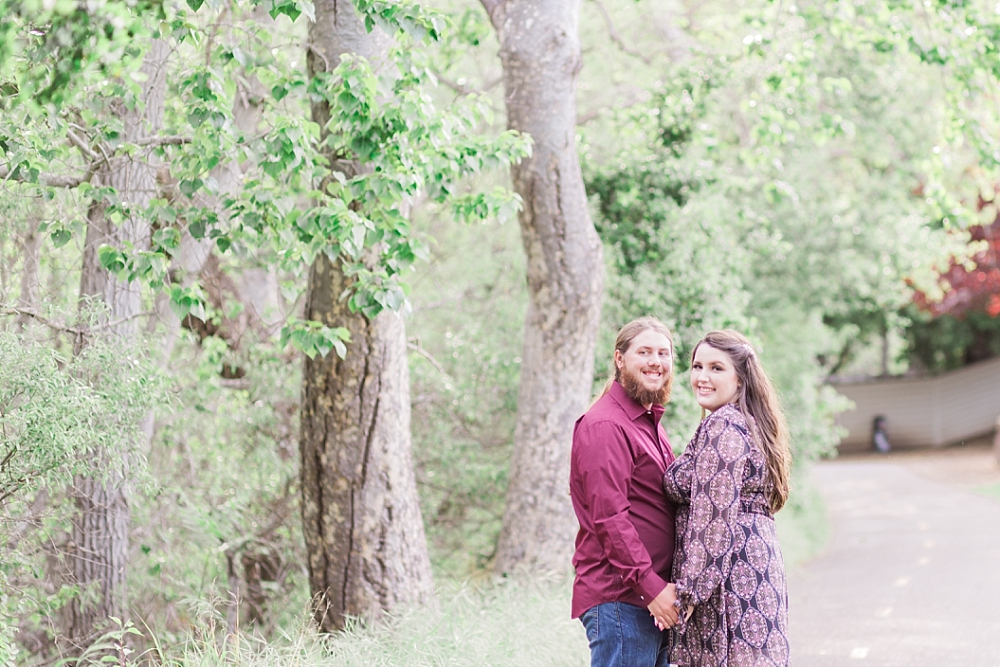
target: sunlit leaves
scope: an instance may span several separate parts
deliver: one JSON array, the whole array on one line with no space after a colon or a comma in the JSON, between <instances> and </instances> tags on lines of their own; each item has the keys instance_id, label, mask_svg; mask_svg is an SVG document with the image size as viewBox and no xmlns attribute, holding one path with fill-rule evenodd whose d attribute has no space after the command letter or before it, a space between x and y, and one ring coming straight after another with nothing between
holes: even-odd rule
<instances>
[{"instance_id":1,"label":"sunlit leaves","mask_svg":"<svg viewBox=\"0 0 1000 667\"><path fill-rule=\"evenodd\" d=\"M444 15L431 11L409 0L388 1L384 0L356 0L355 5L364 18L365 24L369 32L377 26L391 34L401 32L418 42L422 41L426 38L435 41L439 40L447 26L447 20Z\"/></svg>"},{"instance_id":2,"label":"sunlit leaves","mask_svg":"<svg viewBox=\"0 0 1000 667\"><path fill-rule=\"evenodd\" d=\"M343 358L347 352L345 343L350 343L350 332L342 327L331 328L315 321L304 321L292 318L281 330L280 343L282 347L290 344L294 348L300 351L310 358L314 358L318 354L325 357L331 351L336 351L337 355Z\"/></svg>"},{"instance_id":3,"label":"sunlit leaves","mask_svg":"<svg viewBox=\"0 0 1000 667\"><path fill-rule=\"evenodd\" d=\"M155 136L125 143L120 110L143 104L136 69L149 40L124 40L117 33L93 55L113 71L81 62L54 113L22 103L23 119L0 121L0 164L14 180L40 184L51 170L76 163L82 183L74 193L80 206L100 207L114 228L142 221L152 229L147 240L135 247L110 240L97 251L100 264L123 282L139 282L167 293L178 316L203 310L200 292L183 288L193 278L170 271L186 240L211 241L216 251L240 257L267 257L285 271L300 278L320 253L341 264L354 281L346 297L351 308L368 316L405 306L407 271L428 251L406 217L409 205L424 195L464 222L513 216L520 204L516 196L501 189L481 193L468 190L467 176L504 167L530 153L530 140L509 131L494 137L479 136L481 124L489 121L489 105L471 95L447 111L436 108L427 90L436 82L419 44L439 40L449 22L444 16L409 2L358 1L357 6L369 29L380 27L394 35L398 45L389 62L377 72L363 59L344 54L335 70L311 78L280 51L268 46L270 36L246 22L248 39L218 31L212 13L240 10L236 5L197 1L144 17L111 0L98 12L104 21L124 11L126 34L157 36L170 42L178 57L171 64L164 130L183 139L161 146ZM127 160L162 163L160 189L142 207L122 200L114 188L87 184L87 174L107 162L114 168ZM254 132L241 131L233 115L249 80L257 80L268 94L253 102L261 117ZM303 0L265 0L270 16L312 21L313 5ZM19 81L43 80L29 69L24 48L11 61ZM307 117L309 107L324 104L330 118L322 128ZM64 245L72 239L70 228L54 226L48 231L53 244ZM342 348L299 337L293 340L321 353ZM475 39L476 23L467 16L460 21L465 39ZM242 174L238 182L220 186L220 171Z\"/></svg>"}]
</instances>

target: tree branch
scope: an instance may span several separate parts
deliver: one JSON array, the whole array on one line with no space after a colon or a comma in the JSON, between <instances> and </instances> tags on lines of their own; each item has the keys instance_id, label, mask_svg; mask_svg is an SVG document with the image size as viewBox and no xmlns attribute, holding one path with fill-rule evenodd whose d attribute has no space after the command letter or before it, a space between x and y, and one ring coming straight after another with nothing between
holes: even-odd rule
<instances>
[{"instance_id":1,"label":"tree branch","mask_svg":"<svg viewBox=\"0 0 1000 667\"><path fill-rule=\"evenodd\" d=\"M431 363L440 374L447 375L447 373L438 361L427 351L422 348L417 342L411 341L407 341L407 347L421 355Z\"/></svg>"},{"instance_id":2,"label":"tree branch","mask_svg":"<svg viewBox=\"0 0 1000 667\"><path fill-rule=\"evenodd\" d=\"M38 183L45 186L51 187L74 188L85 182L89 182L92 175L88 173L81 175L68 176L40 173L38 176ZM19 173L15 176L8 167L0 166L0 177L3 181L12 180L19 182L29 182L23 173Z\"/></svg>"},{"instance_id":3,"label":"tree branch","mask_svg":"<svg viewBox=\"0 0 1000 667\"><path fill-rule=\"evenodd\" d=\"M33 310L14 307L5 307L0 310L0 315L24 315L55 331L68 333L79 336L85 335L92 332L112 328L136 318L153 314L153 311L144 311L91 327L82 327L66 325L46 318Z\"/></svg>"},{"instance_id":4,"label":"tree branch","mask_svg":"<svg viewBox=\"0 0 1000 667\"><path fill-rule=\"evenodd\" d=\"M95 152L71 129L67 129L67 136L72 144L84 153L84 155L94 162L98 161L102 158Z\"/></svg>"},{"instance_id":5,"label":"tree branch","mask_svg":"<svg viewBox=\"0 0 1000 667\"><path fill-rule=\"evenodd\" d=\"M503 81L502 76L488 83L481 88L474 87L451 80L438 72L434 70L433 74L435 78L449 88L461 95L467 95L473 93L482 93L493 89Z\"/></svg>"},{"instance_id":6,"label":"tree branch","mask_svg":"<svg viewBox=\"0 0 1000 667\"><path fill-rule=\"evenodd\" d=\"M174 135L168 136L156 136L140 138L130 143L141 146L179 145L192 143L193 139L189 137Z\"/></svg>"},{"instance_id":7,"label":"tree branch","mask_svg":"<svg viewBox=\"0 0 1000 667\"><path fill-rule=\"evenodd\" d=\"M609 34L613 42L624 52L638 58L647 64L651 64L652 59L638 51L631 49L618 34L610 14L600 0L592 0L599 10L608 26Z\"/></svg>"}]
</instances>

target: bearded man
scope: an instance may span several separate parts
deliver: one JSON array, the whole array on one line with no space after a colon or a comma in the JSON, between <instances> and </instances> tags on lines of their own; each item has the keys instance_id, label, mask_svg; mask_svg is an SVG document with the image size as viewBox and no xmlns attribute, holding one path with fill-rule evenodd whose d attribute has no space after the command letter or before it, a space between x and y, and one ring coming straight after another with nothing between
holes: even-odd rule
<instances>
[{"instance_id":1,"label":"bearded man","mask_svg":"<svg viewBox=\"0 0 1000 667\"><path fill-rule=\"evenodd\" d=\"M645 317L626 324L618 333L614 354L614 375L592 407L576 423L573 436L570 484L573 505L580 525L573 562L576 573L573 590L572 615L583 622L591 648L591 667L668 667L668 634L656 626L668 628L677 622L674 585L669 582L673 560L675 508L662 491L663 474L674 457L660 420L671 391L673 372L673 346L669 329L655 318Z\"/></svg>"}]
</instances>

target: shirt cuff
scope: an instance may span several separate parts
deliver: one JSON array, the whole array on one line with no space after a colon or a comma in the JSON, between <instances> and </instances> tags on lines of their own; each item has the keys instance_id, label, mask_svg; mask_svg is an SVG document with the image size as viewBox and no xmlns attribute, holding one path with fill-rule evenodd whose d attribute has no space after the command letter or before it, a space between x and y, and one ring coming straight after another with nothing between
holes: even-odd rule
<instances>
[{"instance_id":1,"label":"shirt cuff","mask_svg":"<svg viewBox=\"0 0 1000 667\"><path fill-rule=\"evenodd\" d=\"M664 579L651 570L646 574L640 577L636 589L647 605L651 603L655 597L665 589L668 583Z\"/></svg>"}]
</instances>

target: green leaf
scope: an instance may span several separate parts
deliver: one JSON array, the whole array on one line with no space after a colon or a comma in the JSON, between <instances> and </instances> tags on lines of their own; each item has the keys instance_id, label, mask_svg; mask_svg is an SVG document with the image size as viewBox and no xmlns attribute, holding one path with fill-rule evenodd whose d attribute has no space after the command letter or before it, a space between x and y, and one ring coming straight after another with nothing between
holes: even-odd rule
<instances>
[{"instance_id":1,"label":"green leaf","mask_svg":"<svg viewBox=\"0 0 1000 667\"><path fill-rule=\"evenodd\" d=\"M201 239L205 237L206 229L206 224L204 219L198 219L189 224L188 229L189 234L195 239Z\"/></svg>"},{"instance_id":2,"label":"green leaf","mask_svg":"<svg viewBox=\"0 0 1000 667\"><path fill-rule=\"evenodd\" d=\"M68 243L72 236L68 230L62 229L52 231L50 236L55 247L60 248Z\"/></svg>"},{"instance_id":3,"label":"green leaf","mask_svg":"<svg viewBox=\"0 0 1000 667\"><path fill-rule=\"evenodd\" d=\"M106 270L112 273L116 274L125 269L126 264L124 255L117 249L108 245L101 245L98 250L98 254L99 264Z\"/></svg>"},{"instance_id":4,"label":"green leaf","mask_svg":"<svg viewBox=\"0 0 1000 667\"><path fill-rule=\"evenodd\" d=\"M180 181L179 188L183 194L190 198L201 188L204 186L204 182L198 178Z\"/></svg>"}]
</instances>

